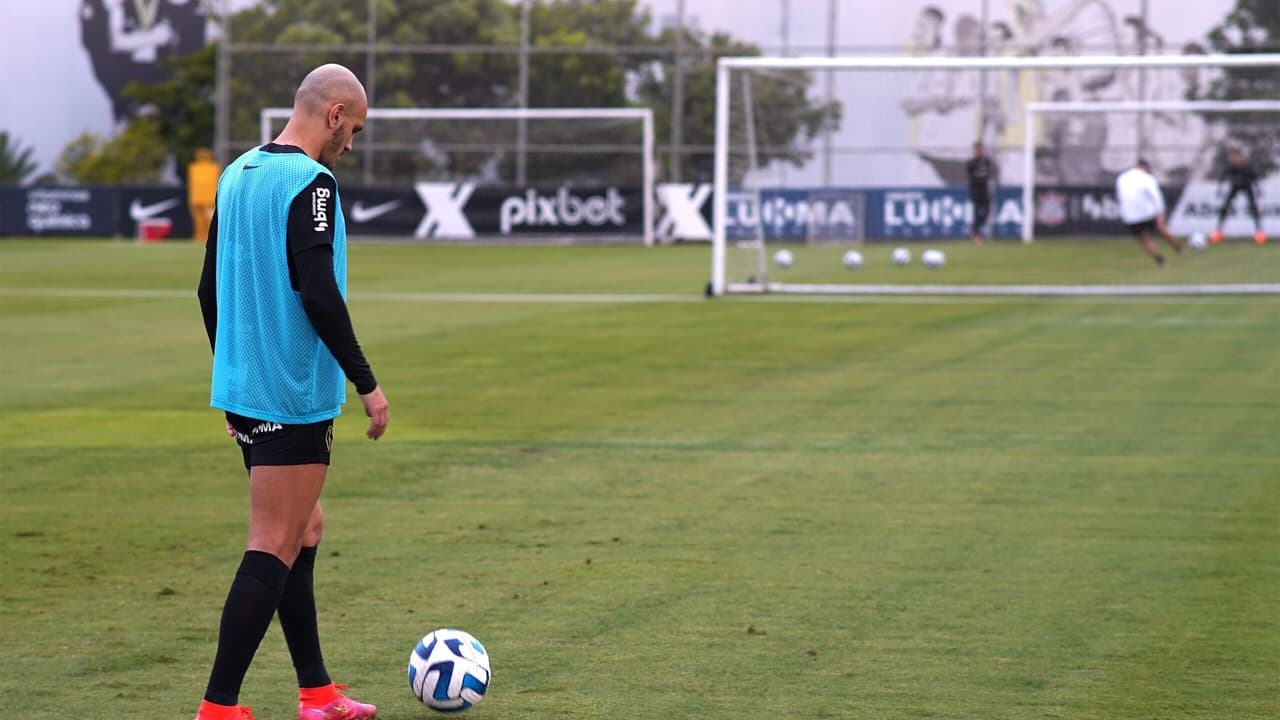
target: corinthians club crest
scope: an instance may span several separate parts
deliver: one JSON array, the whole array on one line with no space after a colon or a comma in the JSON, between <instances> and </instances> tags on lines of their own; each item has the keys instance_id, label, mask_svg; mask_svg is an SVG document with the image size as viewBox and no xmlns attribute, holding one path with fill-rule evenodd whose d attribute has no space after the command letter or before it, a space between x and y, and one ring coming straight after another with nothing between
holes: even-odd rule
<instances>
[{"instance_id":1,"label":"corinthians club crest","mask_svg":"<svg viewBox=\"0 0 1280 720\"><path fill-rule=\"evenodd\" d=\"M123 96L123 90L130 82L153 83L168 79L172 74L163 64L163 60L188 54L205 45L207 12L205 0L81 0L79 13L82 44L89 56L96 79L110 97L115 121L123 124L136 110L134 102Z\"/></svg>"},{"instance_id":2,"label":"corinthians club crest","mask_svg":"<svg viewBox=\"0 0 1280 720\"><path fill-rule=\"evenodd\" d=\"M1054 191L1037 193L1036 204L1036 220L1040 223L1047 226L1056 226L1062 224L1067 219L1067 197L1062 193Z\"/></svg>"}]
</instances>

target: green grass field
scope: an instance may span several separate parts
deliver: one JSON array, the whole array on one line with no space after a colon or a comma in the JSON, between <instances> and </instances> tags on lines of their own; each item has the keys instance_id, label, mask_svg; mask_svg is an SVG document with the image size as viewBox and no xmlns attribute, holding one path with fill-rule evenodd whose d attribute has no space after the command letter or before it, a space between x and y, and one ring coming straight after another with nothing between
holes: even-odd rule
<instances>
[{"instance_id":1,"label":"green grass field","mask_svg":"<svg viewBox=\"0 0 1280 720\"><path fill-rule=\"evenodd\" d=\"M339 422L316 582L328 668L388 720L430 717L408 691L404 666L417 638L440 625L469 629L489 647L495 670L489 697L465 716L480 719L1024 718L1189 720L1280 717L1280 455L1277 451L1280 297L1104 299L702 299L707 248L466 248L359 245L351 249L351 307L358 333L391 403L392 425L382 442L365 441L358 402ZM238 452L207 405L209 354L194 296L202 248L184 244L0 241L0 555L0 692L8 716L25 720L193 717L212 661L220 606L243 547L247 492ZM908 282L1273 282L1280 278L1280 247L1232 243L1156 268L1130 243L948 246L946 270L904 269ZM271 628L241 694L260 720L293 719L293 674L278 626ZM879 283L892 272L868 264L866 278Z\"/></svg>"}]
</instances>

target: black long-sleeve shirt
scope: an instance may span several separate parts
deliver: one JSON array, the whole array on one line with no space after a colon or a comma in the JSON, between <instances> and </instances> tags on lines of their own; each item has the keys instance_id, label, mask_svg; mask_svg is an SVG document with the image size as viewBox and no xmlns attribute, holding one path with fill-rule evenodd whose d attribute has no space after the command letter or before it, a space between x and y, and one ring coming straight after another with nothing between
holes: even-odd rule
<instances>
[{"instance_id":1,"label":"black long-sleeve shirt","mask_svg":"<svg viewBox=\"0 0 1280 720\"><path fill-rule=\"evenodd\" d=\"M312 220L311 196L317 188L328 188L331 197L336 197L336 184L330 175L320 172L315 180L295 197L290 207L286 238L291 286L299 294L304 310L317 333L360 395L367 394L377 388L377 381L357 341L346 304L338 288L334 268L333 241L333 223L318 230ZM216 278L218 235L218 218L215 211L206 243L206 252L197 294L211 348L215 346L217 321ZM291 146L267 145L269 151L285 152L302 151Z\"/></svg>"},{"instance_id":2,"label":"black long-sleeve shirt","mask_svg":"<svg viewBox=\"0 0 1280 720\"><path fill-rule=\"evenodd\" d=\"M995 166L989 157L985 156L972 158L966 162L966 172L968 179L969 193L971 198L988 199L990 195L990 190L995 173Z\"/></svg>"},{"instance_id":3,"label":"black long-sleeve shirt","mask_svg":"<svg viewBox=\"0 0 1280 720\"><path fill-rule=\"evenodd\" d=\"M1246 163L1238 166L1232 163L1228 163L1224 169L1222 174L1221 181L1228 184L1231 189L1240 190L1253 190L1257 181L1257 176L1251 166Z\"/></svg>"}]
</instances>

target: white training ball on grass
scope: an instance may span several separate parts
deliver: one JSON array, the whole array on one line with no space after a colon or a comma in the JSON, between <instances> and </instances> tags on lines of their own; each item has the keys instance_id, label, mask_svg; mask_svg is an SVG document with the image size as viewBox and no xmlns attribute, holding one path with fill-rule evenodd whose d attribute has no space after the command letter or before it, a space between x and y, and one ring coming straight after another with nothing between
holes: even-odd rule
<instances>
[{"instance_id":1,"label":"white training ball on grass","mask_svg":"<svg viewBox=\"0 0 1280 720\"><path fill-rule=\"evenodd\" d=\"M408 667L408 680L414 695L430 709L446 712L461 711L479 702L487 690L491 677L489 657L484 647L471 635L458 629L439 629L428 634L419 641L410 656Z\"/></svg>"},{"instance_id":2,"label":"white training ball on grass","mask_svg":"<svg viewBox=\"0 0 1280 720\"><path fill-rule=\"evenodd\" d=\"M1206 248L1208 243L1207 237L1204 233L1196 232L1190 235L1188 239L1188 245L1195 250L1202 250Z\"/></svg>"},{"instance_id":3,"label":"white training ball on grass","mask_svg":"<svg viewBox=\"0 0 1280 720\"><path fill-rule=\"evenodd\" d=\"M922 262L925 267L934 268L942 267L945 263L946 259L943 251L936 249L927 249L922 254Z\"/></svg>"},{"instance_id":4,"label":"white training ball on grass","mask_svg":"<svg viewBox=\"0 0 1280 720\"><path fill-rule=\"evenodd\" d=\"M898 247L893 250L892 255L892 260L895 265L904 266L911 262L911 254L910 250L904 247Z\"/></svg>"},{"instance_id":5,"label":"white training ball on grass","mask_svg":"<svg viewBox=\"0 0 1280 720\"><path fill-rule=\"evenodd\" d=\"M844 266L849 269L855 269L861 267L863 264L863 256L858 250L850 250L844 253L842 261Z\"/></svg>"},{"instance_id":6,"label":"white training ball on grass","mask_svg":"<svg viewBox=\"0 0 1280 720\"><path fill-rule=\"evenodd\" d=\"M776 265L782 268L789 268L792 266L794 259L792 251L785 249L780 249L774 255L774 261Z\"/></svg>"}]
</instances>

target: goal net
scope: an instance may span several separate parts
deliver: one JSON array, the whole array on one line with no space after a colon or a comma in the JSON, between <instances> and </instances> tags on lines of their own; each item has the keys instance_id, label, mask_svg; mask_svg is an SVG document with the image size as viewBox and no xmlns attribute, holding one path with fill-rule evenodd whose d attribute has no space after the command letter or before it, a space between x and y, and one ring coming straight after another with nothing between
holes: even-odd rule
<instances>
[{"instance_id":1,"label":"goal net","mask_svg":"<svg viewBox=\"0 0 1280 720\"><path fill-rule=\"evenodd\" d=\"M1251 67L1255 73L1280 69L1280 54L1230 55L1087 56L1048 38L1035 55L989 47L985 57L974 48L945 56L924 47L906 57L737 57L718 60L711 218L711 272L707 290L712 295L740 292L1032 294L1124 294L1276 291L1261 273L1248 270L1157 276L1118 218L1114 194L1114 177L1141 156L1153 160L1161 183L1175 195L1186 182L1208 179L1235 126L1225 103L1181 107L1178 103L1224 85L1228 72ZM1042 190L1069 215L1062 222L1054 248L1014 251L1029 226L1036 238L1036 196ZM1133 270L1068 274L1071 265L1047 255L1094 253L1096 246L1132 265ZM978 140L992 166L984 202L972 203L968 167ZM1047 114L1052 103L1097 104L1097 111ZM1088 196L1092 222L1076 222L1074 198Z\"/></svg>"},{"instance_id":2,"label":"goal net","mask_svg":"<svg viewBox=\"0 0 1280 720\"><path fill-rule=\"evenodd\" d=\"M1023 207L1038 208L1042 205L1035 193L1041 174L1037 158L1035 138L1055 121L1059 127L1074 121L1084 124L1108 123L1134 128L1145 118L1151 118L1151 124L1193 129L1193 142L1151 147L1139 152L1155 168L1161 168L1186 199L1182 206L1201 205L1200 209L1172 215L1168 219L1171 229L1182 234L1207 233L1217 228L1211 216L1225 200L1219 196L1220 183L1214 172L1215 159L1229 143L1223 142L1227 135L1224 118L1243 117L1234 126L1269 132L1280 122L1280 99L1265 100L1213 101L1182 100L1126 101L1031 102L1024 107L1024 124L1030 131L1024 135L1021 157L1023 178L1021 203ZM1023 213L1020 238L1029 243L1035 239L1036 213ZM1233 218L1231 229L1238 230L1247 224ZM1207 213L1204 206L1219 205ZM1248 234L1255 232L1252 224L1248 223ZM1050 196L1050 205L1060 202ZM1056 207L1046 212L1057 213Z\"/></svg>"},{"instance_id":3,"label":"goal net","mask_svg":"<svg viewBox=\"0 0 1280 720\"><path fill-rule=\"evenodd\" d=\"M654 130L652 112L647 108L412 109L371 108L353 151L341 159L339 167L349 232L443 240L523 239L563 242L653 242ZM260 142L268 142L280 132L292 111L288 108L264 108L260 114ZM383 215L371 219L370 208L393 208Z\"/></svg>"}]
</instances>

